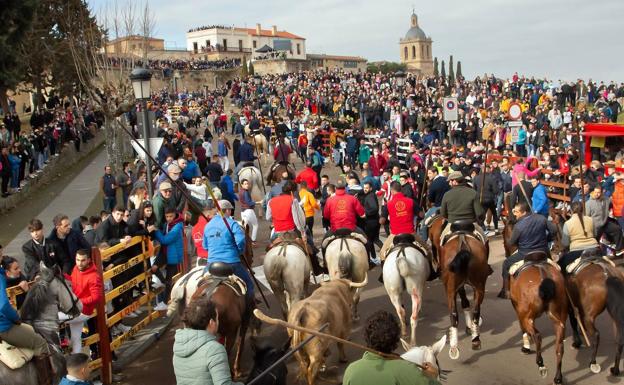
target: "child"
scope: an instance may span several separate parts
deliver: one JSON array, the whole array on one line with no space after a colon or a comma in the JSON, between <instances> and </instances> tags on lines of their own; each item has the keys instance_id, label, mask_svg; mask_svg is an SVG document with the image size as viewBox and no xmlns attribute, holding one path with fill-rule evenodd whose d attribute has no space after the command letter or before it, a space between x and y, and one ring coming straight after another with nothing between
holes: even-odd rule
<instances>
[{"instance_id":1,"label":"child","mask_svg":"<svg viewBox=\"0 0 624 385\"><path fill-rule=\"evenodd\" d=\"M88 364L89 360L89 356L83 353L77 353L75 354L70 354L66 359L67 375L60 381L59 385L91 385L91 382L88 380L91 374L91 370Z\"/></svg>"}]
</instances>

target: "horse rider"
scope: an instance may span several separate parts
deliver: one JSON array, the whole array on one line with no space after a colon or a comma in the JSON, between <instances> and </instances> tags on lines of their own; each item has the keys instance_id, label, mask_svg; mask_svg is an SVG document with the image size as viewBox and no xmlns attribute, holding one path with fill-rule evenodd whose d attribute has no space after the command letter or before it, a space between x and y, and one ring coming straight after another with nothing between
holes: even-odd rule
<instances>
[{"instance_id":1,"label":"horse rider","mask_svg":"<svg viewBox=\"0 0 624 385\"><path fill-rule=\"evenodd\" d=\"M254 286L250 275L246 268L241 261L241 255L245 249L245 233L239 223L232 218L234 207L228 200L221 200L217 203L221 209L222 214L218 213L208 222L204 230L202 246L208 253L206 272L212 263L219 262L229 265L232 269L235 275L242 279L245 283L247 287L247 298L249 302L254 299ZM229 224L231 234L226 225L225 221Z\"/></svg>"},{"instance_id":2,"label":"horse rider","mask_svg":"<svg viewBox=\"0 0 624 385\"><path fill-rule=\"evenodd\" d=\"M387 253L392 247L395 236L402 234L410 234L414 235L414 241L420 248L426 251L424 254L432 267L432 252L428 244L415 232L414 223L414 219L417 215L419 210L413 199L406 197L401 191L402 187L399 182L395 181L391 183L391 197L386 206L382 208L380 222L384 225L387 217L389 221L390 234L380 250L380 257L383 262ZM434 276L434 269L430 270Z\"/></svg>"},{"instance_id":3,"label":"horse rider","mask_svg":"<svg viewBox=\"0 0 624 385\"><path fill-rule=\"evenodd\" d=\"M19 348L25 348L33 350L34 354L34 363L37 371L38 385L51 385L53 374L50 359L50 352L49 347L45 339L32 328L22 323L17 312L12 306L6 292L7 286L5 270L0 267L0 342L5 341L9 344Z\"/></svg>"},{"instance_id":4,"label":"horse rider","mask_svg":"<svg viewBox=\"0 0 624 385\"><path fill-rule=\"evenodd\" d=\"M523 202L519 202L515 206L512 211L517 220L508 244L517 246L517 252L505 259L502 267L503 287L497 297L505 299L509 298L510 277L509 270L512 265L523 260L526 255L532 252L543 252L549 256L548 242L554 237L556 231L553 227L543 215L535 213L531 213L527 203Z\"/></svg>"},{"instance_id":5,"label":"horse rider","mask_svg":"<svg viewBox=\"0 0 624 385\"><path fill-rule=\"evenodd\" d=\"M276 164L289 164L289 157L293 150L285 142L285 138L278 138L278 143L275 147L273 154Z\"/></svg>"},{"instance_id":6,"label":"horse rider","mask_svg":"<svg viewBox=\"0 0 624 385\"><path fill-rule=\"evenodd\" d=\"M346 184L344 179L339 179L336 185L336 190L335 195L328 198L323 211L323 216L329 220L330 224L330 233L344 228L364 234L363 231L357 228L357 217L365 218L365 209L355 196L345 193Z\"/></svg>"},{"instance_id":7,"label":"horse rider","mask_svg":"<svg viewBox=\"0 0 624 385\"><path fill-rule=\"evenodd\" d=\"M314 274L319 276L323 271L316 256L318 251L313 242L312 237L308 237L305 220L305 215L299 203L294 196L297 189L296 184L290 180L285 180L282 190L282 194L272 198L268 201L266 213L266 219L272 222L273 228L273 233L271 237L271 242L280 236L287 233L295 233L297 237L302 239L308 246L306 252L310 259Z\"/></svg>"},{"instance_id":8,"label":"horse rider","mask_svg":"<svg viewBox=\"0 0 624 385\"><path fill-rule=\"evenodd\" d=\"M254 137L248 136L244 138L244 139L239 149L239 162L235 168L235 177L238 181L238 174L242 168L250 166L255 166L254 160L259 159L254 154L255 146L251 143Z\"/></svg>"},{"instance_id":9,"label":"horse rider","mask_svg":"<svg viewBox=\"0 0 624 385\"><path fill-rule=\"evenodd\" d=\"M585 250L595 249L599 252L599 244L594 235L594 227L592 218L583 214L583 206L581 202L573 202L571 206L572 216L564 224L562 230L562 236L561 243L563 247L568 249L569 251L563 254L561 258L557 261L561 268L562 272L566 273L566 267L582 255Z\"/></svg>"},{"instance_id":10,"label":"horse rider","mask_svg":"<svg viewBox=\"0 0 624 385\"><path fill-rule=\"evenodd\" d=\"M432 165L427 172L427 176L429 180L429 184L427 194L427 199L431 207L425 212L423 220L420 225L419 233L420 237L424 240L428 239L428 227L427 223L429 218L433 217L439 210L445 193L451 189L446 178L440 174L438 168Z\"/></svg>"},{"instance_id":11,"label":"horse rider","mask_svg":"<svg viewBox=\"0 0 624 385\"><path fill-rule=\"evenodd\" d=\"M484 211L479 201L479 195L475 190L467 185L464 175L459 171L454 171L447 176L451 189L445 193L441 201L440 214L449 222L441 234L440 241L444 240L445 236L450 233L451 225L458 221L472 222L483 243L487 245L487 238L482 228L477 224L484 215Z\"/></svg>"}]
</instances>

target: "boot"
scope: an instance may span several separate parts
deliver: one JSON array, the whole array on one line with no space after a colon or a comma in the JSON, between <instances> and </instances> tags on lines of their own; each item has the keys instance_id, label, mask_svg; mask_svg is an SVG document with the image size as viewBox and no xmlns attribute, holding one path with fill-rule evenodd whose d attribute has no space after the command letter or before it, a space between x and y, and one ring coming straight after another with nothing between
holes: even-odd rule
<instances>
[{"instance_id":1,"label":"boot","mask_svg":"<svg viewBox=\"0 0 624 385\"><path fill-rule=\"evenodd\" d=\"M38 381L38 385L52 385L52 381L53 373L49 355L42 355L34 357L34 363L36 368Z\"/></svg>"},{"instance_id":2,"label":"boot","mask_svg":"<svg viewBox=\"0 0 624 385\"><path fill-rule=\"evenodd\" d=\"M383 276L383 267L385 260L381 260L381 269L380 269L381 271L380 275L378 279L379 282L383 284L384 283Z\"/></svg>"},{"instance_id":3,"label":"boot","mask_svg":"<svg viewBox=\"0 0 624 385\"><path fill-rule=\"evenodd\" d=\"M501 289L501 290L498 295L498 298L505 299L509 299L510 297L509 293L510 279L509 277L505 277L507 278L503 278L503 286Z\"/></svg>"},{"instance_id":4,"label":"boot","mask_svg":"<svg viewBox=\"0 0 624 385\"><path fill-rule=\"evenodd\" d=\"M439 277L439 273L434 267L432 262L430 260L429 262L430 270L430 274L427 280L428 281L432 281Z\"/></svg>"}]
</instances>

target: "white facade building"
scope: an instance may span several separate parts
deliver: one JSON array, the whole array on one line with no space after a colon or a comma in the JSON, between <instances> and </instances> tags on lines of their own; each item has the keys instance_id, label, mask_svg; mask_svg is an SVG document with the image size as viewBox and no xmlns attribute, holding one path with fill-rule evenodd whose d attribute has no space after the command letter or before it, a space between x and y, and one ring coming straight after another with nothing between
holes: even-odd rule
<instances>
[{"instance_id":1,"label":"white facade building","mask_svg":"<svg viewBox=\"0 0 624 385\"><path fill-rule=\"evenodd\" d=\"M256 24L256 28L251 29L234 27L218 26L203 27L189 31L186 35L187 49L195 55L209 55L223 53L230 55L247 56L253 59L267 54L255 52L266 45L274 51L281 52L289 59L306 59L305 38L298 36L286 31L278 31L275 25L269 30L262 29L260 24Z\"/></svg>"}]
</instances>

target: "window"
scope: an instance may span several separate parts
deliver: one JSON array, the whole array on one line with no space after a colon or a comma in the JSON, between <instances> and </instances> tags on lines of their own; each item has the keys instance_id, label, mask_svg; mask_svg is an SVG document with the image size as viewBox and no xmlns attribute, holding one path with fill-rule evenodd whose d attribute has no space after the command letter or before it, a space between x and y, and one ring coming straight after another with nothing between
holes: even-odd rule
<instances>
[{"instance_id":1,"label":"window","mask_svg":"<svg viewBox=\"0 0 624 385\"><path fill-rule=\"evenodd\" d=\"M416 57L416 47L414 46L412 46L412 59L415 59Z\"/></svg>"},{"instance_id":2,"label":"window","mask_svg":"<svg viewBox=\"0 0 624 385\"><path fill-rule=\"evenodd\" d=\"M301 55L301 49L300 49L301 47L299 43L297 43L297 55Z\"/></svg>"},{"instance_id":3,"label":"window","mask_svg":"<svg viewBox=\"0 0 624 385\"><path fill-rule=\"evenodd\" d=\"M253 40L253 49L256 49L257 47L257 41L255 40Z\"/></svg>"},{"instance_id":4,"label":"window","mask_svg":"<svg viewBox=\"0 0 624 385\"><path fill-rule=\"evenodd\" d=\"M239 52L242 52L243 50L243 42L242 40L238 40L238 46Z\"/></svg>"},{"instance_id":5,"label":"window","mask_svg":"<svg viewBox=\"0 0 624 385\"><path fill-rule=\"evenodd\" d=\"M431 58L430 47L431 46L427 46L427 58L429 59Z\"/></svg>"},{"instance_id":6,"label":"window","mask_svg":"<svg viewBox=\"0 0 624 385\"><path fill-rule=\"evenodd\" d=\"M421 58L425 58L425 47L423 46L421 46Z\"/></svg>"},{"instance_id":7,"label":"window","mask_svg":"<svg viewBox=\"0 0 624 385\"><path fill-rule=\"evenodd\" d=\"M404 59L407 60L408 58L408 47L404 47Z\"/></svg>"},{"instance_id":8,"label":"window","mask_svg":"<svg viewBox=\"0 0 624 385\"><path fill-rule=\"evenodd\" d=\"M227 50L227 39L223 39L223 48L226 52Z\"/></svg>"},{"instance_id":9,"label":"window","mask_svg":"<svg viewBox=\"0 0 624 385\"><path fill-rule=\"evenodd\" d=\"M210 47L210 40L206 40L205 43L206 44L205 47L208 48Z\"/></svg>"},{"instance_id":10,"label":"window","mask_svg":"<svg viewBox=\"0 0 624 385\"><path fill-rule=\"evenodd\" d=\"M195 42L193 44L193 52L196 53L198 52L198 44L199 43Z\"/></svg>"},{"instance_id":11,"label":"window","mask_svg":"<svg viewBox=\"0 0 624 385\"><path fill-rule=\"evenodd\" d=\"M357 62L353 61L344 61L343 63L343 67L346 68L357 68Z\"/></svg>"},{"instance_id":12,"label":"window","mask_svg":"<svg viewBox=\"0 0 624 385\"><path fill-rule=\"evenodd\" d=\"M134 44L132 44L131 49L134 50L136 49L136 45Z\"/></svg>"}]
</instances>

